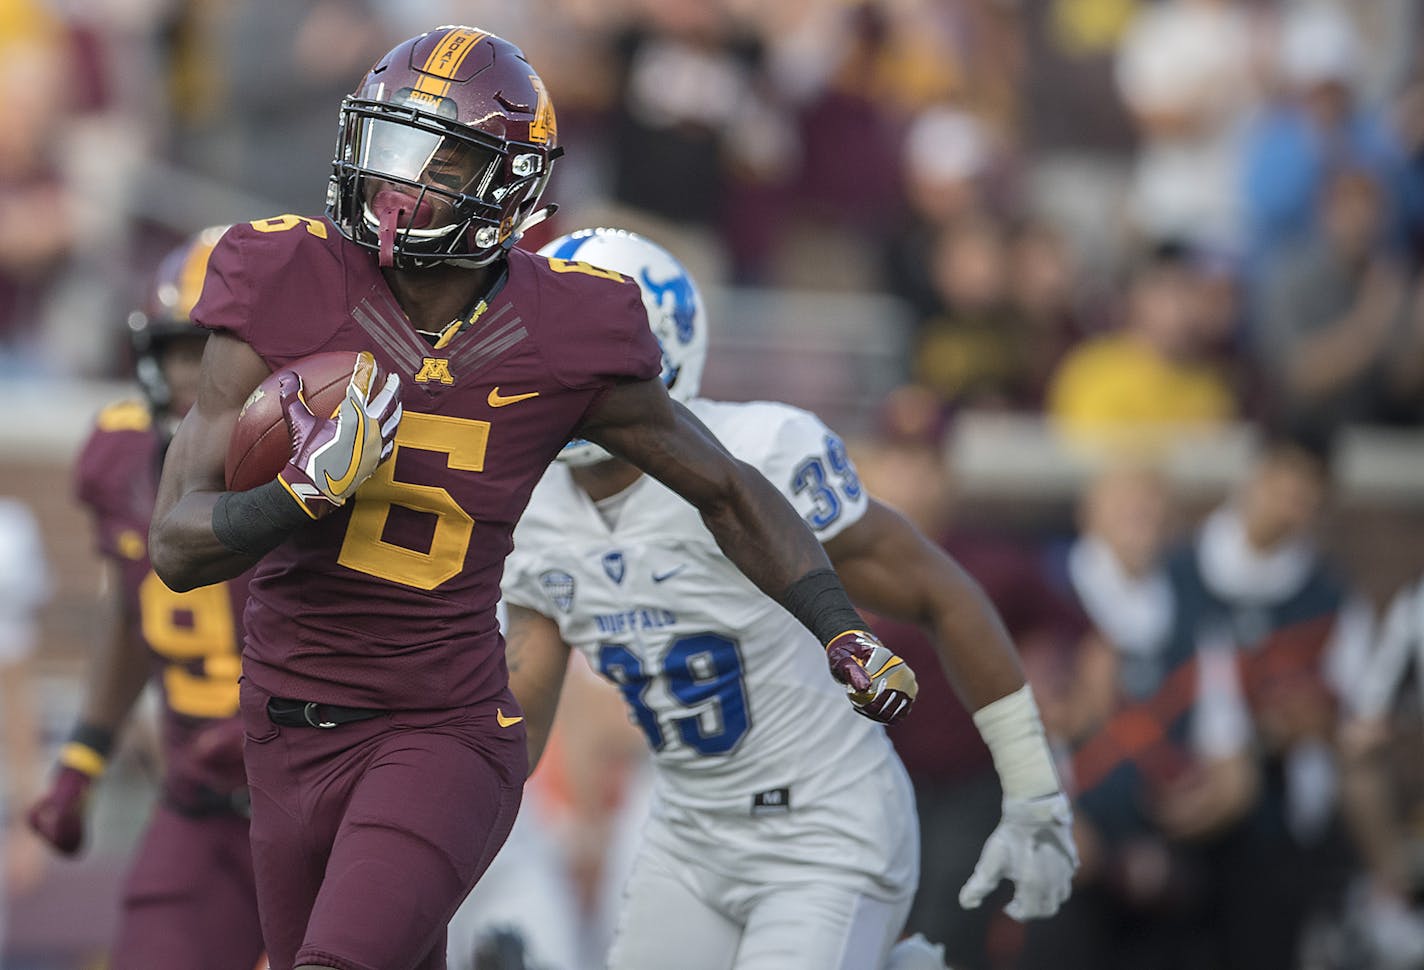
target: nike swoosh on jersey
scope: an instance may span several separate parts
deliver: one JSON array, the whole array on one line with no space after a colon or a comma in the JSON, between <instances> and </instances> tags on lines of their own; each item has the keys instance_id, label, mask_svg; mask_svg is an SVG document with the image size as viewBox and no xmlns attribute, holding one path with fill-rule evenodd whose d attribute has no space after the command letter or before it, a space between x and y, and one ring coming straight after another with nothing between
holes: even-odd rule
<instances>
[{"instance_id":1,"label":"nike swoosh on jersey","mask_svg":"<svg viewBox=\"0 0 1424 970\"><path fill-rule=\"evenodd\" d=\"M495 386L489 393L487 401L490 407L498 408L510 405L539 396L538 391L505 396L499 393L499 387Z\"/></svg>"},{"instance_id":2,"label":"nike swoosh on jersey","mask_svg":"<svg viewBox=\"0 0 1424 970\"><path fill-rule=\"evenodd\" d=\"M652 573L652 581L655 583L661 583L681 573L687 568L687 564L682 564L674 568L661 573Z\"/></svg>"},{"instance_id":3,"label":"nike swoosh on jersey","mask_svg":"<svg viewBox=\"0 0 1424 970\"><path fill-rule=\"evenodd\" d=\"M496 718L498 723L501 728L509 728L523 721L523 716L508 717L503 714L502 709L497 709L497 714Z\"/></svg>"}]
</instances>

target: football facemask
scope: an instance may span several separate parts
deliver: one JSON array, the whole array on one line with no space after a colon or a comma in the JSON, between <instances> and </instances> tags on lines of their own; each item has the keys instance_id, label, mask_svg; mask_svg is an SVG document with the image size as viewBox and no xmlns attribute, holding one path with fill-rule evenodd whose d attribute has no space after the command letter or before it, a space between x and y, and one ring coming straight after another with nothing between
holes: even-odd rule
<instances>
[{"instance_id":1,"label":"football facemask","mask_svg":"<svg viewBox=\"0 0 1424 970\"><path fill-rule=\"evenodd\" d=\"M347 238L379 254L381 265L408 270L448 259L468 266L484 266L502 257L539 213L534 212L559 153L553 110L543 84L516 47L493 35L469 27L443 27L400 44L376 65L342 106L337 150L327 198L327 215Z\"/></svg>"}]
</instances>

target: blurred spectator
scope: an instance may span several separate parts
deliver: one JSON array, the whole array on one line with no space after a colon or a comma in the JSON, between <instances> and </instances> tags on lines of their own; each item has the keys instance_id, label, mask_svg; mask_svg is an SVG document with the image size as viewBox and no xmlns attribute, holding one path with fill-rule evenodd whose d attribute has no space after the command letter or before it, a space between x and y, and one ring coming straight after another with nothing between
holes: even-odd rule
<instances>
[{"instance_id":1,"label":"blurred spectator","mask_svg":"<svg viewBox=\"0 0 1424 970\"><path fill-rule=\"evenodd\" d=\"M1386 198L1382 186L1366 171L1351 169L1338 172L1321 186L1320 229L1314 236L1291 245L1265 265L1262 280L1262 311L1254 342L1261 368L1271 377L1273 405L1292 420L1307 420L1324 425L1377 420L1388 416L1390 386L1383 378L1404 345L1409 271L1385 244Z\"/></svg>"},{"instance_id":2,"label":"blurred spectator","mask_svg":"<svg viewBox=\"0 0 1424 970\"><path fill-rule=\"evenodd\" d=\"M1402 149L1406 156L1405 187L1402 202L1402 214L1405 221L1405 240L1416 264L1424 265L1424 52L1421 52L1415 78L1400 97L1396 106L1397 126ZM1424 10L1419 15L1424 25Z\"/></svg>"},{"instance_id":3,"label":"blurred spectator","mask_svg":"<svg viewBox=\"0 0 1424 970\"><path fill-rule=\"evenodd\" d=\"M812 82L812 71L801 65L794 83L798 99L799 170L785 191L794 207L797 226L777 277L822 288L834 283L863 288L877 287L874 254L895 231L901 192L898 161L907 118L929 100L943 98L961 85L960 64L923 5L896 5L870 0L840 8L824 6L834 17L833 32L819 38L821 45L814 54L823 77ZM743 200L767 206L770 199Z\"/></svg>"},{"instance_id":4,"label":"blurred spectator","mask_svg":"<svg viewBox=\"0 0 1424 970\"><path fill-rule=\"evenodd\" d=\"M955 518L954 485L942 446L945 412L936 395L924 388L908 387L893 392L884 405L882 434L856 459L864 481L875 497L902 512L928 536L935 538L982 587L999 612L1028 670L1050 735L1066 721L1059 676L1089 628L1081 612L1049 584L1035 554L1010 540L962 527ZM915 786L922 841L920 885L906 929L945 944L948 963L963 970L984 970L992 965L988 937L996 909L993 899L973 911L959 907L956 896L976 864L979 842L995 825L1001 799L997 777L970 718L942 670L933 646L916 626L874 618L871 625L916 669L920 687L915 717L889 731Z\"/></svg>"},{"instance_id":5,"label":"blurred spectator","mask_svg":"<svg viewBox=\"0 0 1424 970\"><path fill-rule=\"evenodd\" d=\"M1036 410L1042 407L1051 375L1085 328L1079 309L1071 260L1061 236L1044 224L1027 224L1011 237L1002 224L983 214L962 217L942 230L927 252L934 302L919 323L913 370L915 378L953 405L986 409Z\"/></svg>"},{"instance_id":6,"label":"blurred spectator","mask_svg":"<svg viewBox=\"0 0 1424 970\"><path fill-rule=\"evenodd\" d=\"M42 306L48 286L76 240L71 199L59 172L57 154L61 125L68 109L69 52L63 28L37 0L7 0L0 12L0 99L5 105L4 124L0 126L0 375L29 370L53 371L54 362L45 362L39 330Z\"/></svg>"},{"instance_id":7,"label":"blurred spectator","mask_svg":"<svg viewBox=\"0 0 1424 970\"><path fill-rule=\"evenodd\" d=\"M1089 707L1099 714L1092 720L1100 722L1121 697L1141 701L1163 682L1169 661L1167 653L1177 606L1162 556L1170 536L1171 497L1166 479L1148 466L1122 465L1107 469L1086 490L1080 502L1080 534L1067 550L1064 568L1069 587L1111 649L1093 669L1084 668L1083 694L1096 702Z\"/></svg>"},{"instance_id":8,"label":"blurred spectator","mask_svg":"<svg viewBox=\"0 0 1424 970\"><path fill-rule=\"evenodd\" d=\"M1165 479L1147 466L1121 465L1108 468L1087 489L1080 504L1080 535L1068 549L1063 571L1070 588L1104 638L1080 656L1073 692L1085 717L1071 777L1078 788L1078 820L1084 854L1079 888L1059 919L1029 930L1023 967L1192 968L1215 966L1193 920L1200 905L1191 843L1228 827L1248 809L1256 788L1247 750L1249 727L1230 649L1201 636L1188 591L1169 570L1166 558L1171 499Z\"/></svg>"},{"instance_id":9,"label":"blurred spectator","mask_svg":"<svg viewBox=\"0 0 1424 970\"><path fill-rule=\"evenodd\" d=\"M1098 946L1092 962L1066 965L1209 967L1215 970L1297 970L1307 958L1311 926L1336 911L1353 859L1337 810L1336 758L1331 747L1337 708L1368 650L1369 610L1356 600L1313 542L1328 492L1328 448L1316 436L1272 434L1234 496L1210 515L1196 534L1168 557L1166 571L1174 607L1164 676L1141 699L1130 699L1074 755L1080 812L1097 867L1097 884L1076 897L1078 917L1031 935L1031 951L1061 955L1083 938ZM1140 911L1130 920L1119 915L1121 905ZM1156 940L1146 956L1137 953L1140 943ZM1125 942L1124 926L1137 931Z\"/></svg>"},{"instance_id":10,"label":"blurred spectator","mask_svg":"<svg viewBox=\"0 0 1424 970\"><path fill-rule=\"evenodd\" d=\"M279 0L251 0L238 4L197 4L193 26L179 55L201 58L204 93L192 101L183 126L174 130L171 150L176 160L246 194L240 204L265 207L264 211L210 212L198 222L241 221L286 212L308 212L322 205L337 133L335 106L351 89L350 79L361 74L388 48L393 36L367 0L322 0L295 4Z\"/></svg>"},{"instance_id":11,"label":"blurred spectator","mask_svg":"<svg viewBox=\"0 0 1424 970\"><path fill-rule=\"evenodd\" d=\"M30 658L38 638L36 612L49 598L50 578L39 526L29 508L17 500L0 497L0 738L4 738L0 756L0 866L0 954L3 950L5 912L10 899L33 888L41 874L45 856L41 845L24 824L22 810L38 792L40 779L38 754L40 727L33 702L35 686L30 673Z\"/></svg>"},{"instance_id":12,"label":"blurred spectator","mask_svg":"<svg viewBox=\"0 0 1424 970\"><path fill-rule=\"evenodd\" d=\"M945 229L933 243L930 253L931 280L939 303L933 314L920 322L914 365L914 377L956 406L1005 407L1020 403L1031 395L1026 374L1022 373L1027 335L1009 306L1009 252L1001 225L985 217L966 218Z\"/></svg>"},{"instance_id":13,"label":"blurred spectator","mask_svg":"<svg viewBox=\"0 0 1424 970\"><path fill-rule=\"evenodd\" d=\"M1117 67L1118 85L1142 139L1131 192L1130 213L1132 228L1146 240L1183 239L1195 244L1232 249L1239 243L1238 166L1244 122L1257 96L1251 68L1252 29L1246 12L1237 0L1167 0L1141 8L1123 39Z\"/></svg>"},{"instance_id":14,"label":"blurred spectator","mask_svg":"<svg viewBox=\"0 0 1424 970\"><path fill-rule=\"evenodd\" d=\"M1069 353L1053 378L1049 394L1049 411L1059 428L1074 439L1096 445L1155 446L1187 427L1208 428L1220 425L1234 416L1237 407L1229 384L1210 360L1213 348L1212 320L1202 305L1201 271L1182 250L1165 246L1144 259L1133 274L1125 300L1125 319L1120 332L1090 339Z\"/></svg>"},{"instance_id":15,"label":"blurred spectator","mask_svg":"<svg viewBox=\"0 0 1424 970\"><path fill-rule=\"evenodd\" d=\"M1355 88L1364 54L1353 25L1340 6L1327 1L1291 5L1281 26L1275 57L1279 93L1250 131L1244 154L1244 196L1253 261L1260 262L1285 245L1305 237L1320 221L1327 182L1338 169L1357 169L1372 173L1383 189L1385 213L1393 212L1403 185L1403 158L1398 142L1381 113L1358 99Z\"/></svg>"},{"instance_id":16,"label":"blurred spectator","mask_svg":"<svg viewBox=\"0 0 1424 970\"><path fill-rule=\"evenodd\" d=\"M1247 818L1201 847L1211 892L1221 905L1212 914L1223 967L1295 968L1309 924L1336 910L1353 858L1339 815L1334 741L1338 707L1368 653L1371 619L1368 607L1355 596L1314 541L1331 488L1329 440L1312 433L1272 432L1236 494L1213 513L1173 561L1173 576L1198 629L1234 643L1239 677L1252 718L1262 782L1261 794ZM1180 803L1172 806L1177 815L1191 807Z\"/></svg>"},{"instance_id":17,"label":"blurred spectator","mask_svg":"<svg viewBox=\"0 0 1424 970\"><path fill-rule=\"evenodd\" d=\"M1424 966L1424 914L1418 901L1424 893L1424 835L1418 824L1424 797L1416 767L1421 761L1421 714L1424 703L1424 581L1416 579L1397 592L1390 602L1373 651L1349 696L1341 743L1343 759L1342 798L1353 832L1368 866L1367 876L1354 888L1355 916L1372 969L1399 970Z\"/></svg>"},{"instance_id":18,"label":"blurred spectator","mask_svg":"<svg viewBox=\"0 0 1424 970\"><path fill-rule=\"evenodd\" d=\"M1022 130L1016 133L1023 143L1031 210L1045 214L1068 233L1080 249L1087 269L1096 274L1113 266L1120 254L1126 190L1136 135L1115 83L1114 63L1119 42L1143 4L1140 0L1018 0L1024 48L1025 100Z\"/></svg>"},{"instance_id":19,"label":"blurred spectator","mask_svg":"<svg viewBox=\"0 0 1424 970\"><path fill-rule=\"evenodd\" d=\"M1096 331L1101 326L1091 302L1094 295L1082 292L1077 250L1071 249L1066 235L1044 221L1029 221L1019 226L1011 237L1008 300L1027 336L1021 368L1026 377L1027 398L1023 401L1037 411L1044 406L1051 377L1071 348Z\"/></svg>"},{"instance_id":20,"label":"blurred spectator","mask_svg":"<svg viewBox=\"0 0 1424 970\"><path fill-rule=\"evenodd\" d=\"M757 34L729 16L721 6L696 0L641 0L637 17L628 21L612 41L617 64L612 121L608 140L613 200L645 215L642 222L623 223L665 240L693 234L712 239L721 235L730 192L734 179L769 180L783 176L795 146L768 75L765 47Z\"/></svg>"},{"instance_id":21,"label":"blurred spectator","mask_svg":"<svg viewBox=\"0 0 1424 970\"><path fill-rule=\"evenodd\" d=\"M890 290L911 305L917 319L924 319L941 310L944 299L935 280L936 244L947 228L990 209L998 152L985 125L972 114L944 104L926 110L912 120L904 142L901 164L906 209L901 226L890 238L886 253L885 282Z\"/></svg>"},{"instance_id":22,"label":"blurred spectator","mask_svg":"<svg viewBox=\"0 0 1424 970\"><path fill-rule=\"evenodd\" d=\"M1424 419L1424 274L1416 274L1416 283L1405 308L1405 328L1396 350L1387 362L1388 392L1392 407L1390 417L1402 423L1417 425Z\"/></svg>"}]
</instances>

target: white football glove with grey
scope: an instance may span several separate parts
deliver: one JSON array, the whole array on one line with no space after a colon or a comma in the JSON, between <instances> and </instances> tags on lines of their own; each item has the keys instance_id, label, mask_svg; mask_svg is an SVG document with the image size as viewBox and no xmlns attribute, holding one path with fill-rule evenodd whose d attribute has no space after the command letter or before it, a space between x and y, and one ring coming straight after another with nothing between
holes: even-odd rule
<instances>
[{"instance_id":1,"label":"white football glove with grey","mask_svg":"<svg viewBox=\"0 0 1424 970\"><path fill-rule=\"evenodd\" d=\"M359 352L343 400L329 416L313 414L306 400L302 378L295 370L278 371L280 401L292 440L292 457L278 475L278 480L311 518L318 518L345 503L393 450L394 439L403 414L399 376L390 373L383 381L375 357L368 351Z\"/></svg>"},{"instance_id":2,"label":"white football glove with grey","mask_svg":"<svg viewBox=\"0 0 1424 970\"><path fill-rule=\"evenodd\" d=\"M1071 893L1073 876L1080 862L1072 834L1072 815L1067 798L1060 792L1035 799L1004 798L1001 821L987 840L973 874L960 891L959 902L964 908L975 908L1006 878L1014 883L1015 893L1004 912L1019 921L1053 916Z\"/></svg>"},{"instance_id":3,"label":"white football glove with grey","mask_svg":"<svg viewBox=\"0 0 1424 970\"><path fill-rule=\"evenodd\" d=\"M961 906L974 909L1006 878L1015 885L1014 896L1004 911L1017 921L1051 917L1071 894L1073 876L1080 862L1072 832L1072 814L1069 801L1060 788L1037 707L1028 685L976 711L973 718L991 752L1004 794L1001 820L984 845L978 864L958 896Z\"/></svg>"}]
</instances>

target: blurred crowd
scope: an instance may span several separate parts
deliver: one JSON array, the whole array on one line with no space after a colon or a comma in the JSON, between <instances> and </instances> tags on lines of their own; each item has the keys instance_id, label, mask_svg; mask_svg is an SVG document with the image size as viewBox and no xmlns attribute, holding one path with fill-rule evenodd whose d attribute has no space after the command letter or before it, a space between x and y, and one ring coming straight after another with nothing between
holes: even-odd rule
<instances>
[{"instance_id":1,"label":"blurred crowd","mask_svg":"<svg viewBox=\"0 0 1424 970\"><path fill-rule=\"evenodd\" d=\"M988 912L962 913L954 898L998 812L998 791L988 756L946 684L924 675L924 701L895 738L918 784L926 872L912 927L948 944L955 968L1424 968L1424 802L1415 660L1424 648L1424 590L1406 587L1392 604L1367 602L1315 539L1330 498L1333 432L1349 424L1418 427L1424 407L1424 11L1414 0L319 0L4 0L0 31L0 381L44 375L124 377L130 369L123 321L158 258L202 226L322 209L340 99L375 58L403 37L443 22L474 23L519 43L550 88L566 153L547 196L562 208L534 237L601 222L643 231L677 253L704 285L891 294L912 322L904 378L858 457L871 488L942 540L995 600L1021 648L1078 800L1084 865L1079 890L1064 915L1027 931ZM1081 499L1074 536L1012 542L959 524L943 433L963 412L1042 414L1074 443L1111 458ZM608 906L605 848L637 783L633 748L577 731L531 805L559 840L568 904L586 915ZM1220 507L1191 515L1153 462L1162 443L1247 420L1266 428L1255 463ZM886 628L897 648L915 634Z\"/></svg>"},{"instance_id":2,"label":"blurred crowd","mask_svg":"<svg viewBox=\"0 0 1424 970\"><path fill-rule=\"evenodd\" d=\"M1112 439L1125 425L1201 425L1283 414L1317 423L1414 423L1424 402L1424 299L1417 278L1424 237L1424 67L1420 13L1410 0L719 0L317 2L164 0L11 0L0 23L7 122L0 149L0 357L6 370L122 374L121 318L144 271L175 239L205 225L322 208L338 99L392 41L439 22L473 22L521 42L553 93L567 154L550 193L564 208L554 228L611 220L647 230L687 259L704 283L891 292L909 308L916 333L906 371L955 407L1045 411L1079 437Z\"/></svg>"}]
</instances>

